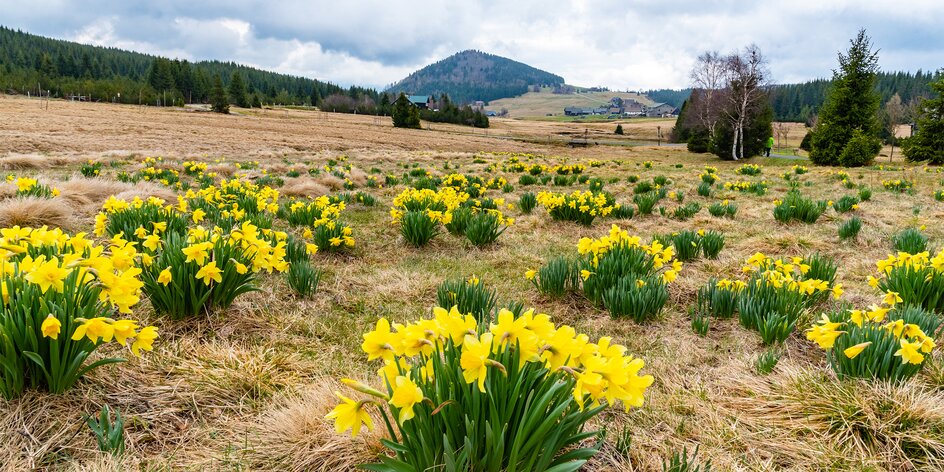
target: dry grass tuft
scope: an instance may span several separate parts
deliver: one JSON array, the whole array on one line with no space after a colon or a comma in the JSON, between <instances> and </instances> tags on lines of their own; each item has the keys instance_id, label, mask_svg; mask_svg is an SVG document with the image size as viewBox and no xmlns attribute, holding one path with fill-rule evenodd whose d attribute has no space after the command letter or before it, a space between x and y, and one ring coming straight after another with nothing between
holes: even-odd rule
<instances>
[{"instance_id":1,"label":"dry grass tuft","mask_svg":"<svg viewBox=\"0 0 944 472\"><path fill-rule=\"evenodd\" d=\"M322 173L316 180L317 183L322 185L328 188L332 191L337 191L343 189L344 181L336 176L330 174L326 174Z\"/></svg>"},{"instance_id":2,"label":"dry grass tuft","mask_svg":"<svg viewBox=\"0 0 944 472\"><path fill-rule=\"evenodd\" d=\"M374 417L375 429L371 432L362 429L362 435L352 439L349 434L337 434L325 416L336 405L337 399L332 392L342 387L331 379L321 379L314 382L312 387L300 394L287 396L271 410L261 415L249 428L258 442L247 453L248 468L257 470L310 471L331 471L354 470L357 465L375 460L381 451L380 439L383 429L382 419Z\"/></svg>"},{"instance_id":3,"label":"dry grass tuft","mask_svg":"<svg viewBox=\"0 0 944 472\"><path fill-rule=\"evenodd\" d=\"M132 187L116 195L118 199L130 200L136 197L144 199L151 197L155 197L160 198L168 202L176 202L177 194L168 188L151 182L139 182Z\"/></svg>"},{"instance_id":4,"label":"dry grass tuft","mask_svg":"<svg viewBox=\"0 0 944 472\"><path fill-rule=\"evenodd\" d=\"M50 227L60 227L67 231L74 227L73 211L65 200L58 198L51 198L23 197L21 198L10 198L0 202L0 226L7 227L17 225L21 226L38 227L46 225Z\"/></svg>"},{"instance_id":5,"label":"dry grass tuft","mask_svg":"<svg viewBox=\"0 0 944 472\"><path fill-rule=\"evenodd\" d=\"M778 374L767 377L743 376L720 385L729 385L719 401L721 408L737 426L739 435L752 454L770 454L761 461L781 465L827 461L835 468L860 470L867 467L894 470L902 469L937 470L944 468L944 393L926 390L918 381L899 385L855 380L838 380L820 370L786 367ZM757 441L778 446L773 448L750 443ZM810 448L815 443L819 448Z\"/></svg>"},{"instance_id":6,"label":"dry grass tuft","mask_svg":"<svg viewBox=\"0 0 944 472\"><path fill-rule=\"evenodd\" d=\"M349 175L350 180L359 186L365 186L367 183L367 174L360 169L356 167L352 167L350 170Z\"/></svg>"},{"instance_id":7,"label":"dry grass tuft","mask_svg":"<svg viewBox=\"0 0 944 472\"><path fill-rule=\"evenodd\" d=\"M67 163L69 159L59 156L48 156L37 154L10 154L0 158L0 169L7 170L19 170L46 169L52 167L61 166Z\"/></svg>"},{"instance_id":8,"label":"dry grass tuft","mask_svg":"<svg viewBox=\"0 0 944 472\"><path fill-rule=\"evenodd\" d=\"M331 191L326 186L314 180L307 178L298 178L294 179L286 179L285 185L279 189L285 197L318 197L323 195L327 195Z\"/></svg>"}]
</instances>

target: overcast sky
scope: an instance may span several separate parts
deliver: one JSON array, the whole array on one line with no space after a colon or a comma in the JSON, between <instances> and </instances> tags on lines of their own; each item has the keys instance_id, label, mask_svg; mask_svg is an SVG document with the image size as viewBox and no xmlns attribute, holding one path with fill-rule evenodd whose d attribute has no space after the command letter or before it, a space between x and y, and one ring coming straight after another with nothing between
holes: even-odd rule
<instances>
[{"instance_id":1,"label":"overcast sky","mask_svg":"<svg viewBox=\"0 0 944 472\"><path fill-rule=\"evenodd\" d=\"M865 27L879 49L882 70L926 70L944 67L944 0L799 0L777 1L727 0L608 0L586 1L540 0L444 0L440 1L340 0L185 0L0 0L0 24L47 36L192 60L212 59L231 60L256 67L331 81L342 85L387 86L423 66L464 49L474 49L505 56L563 76L569 84L627 90L688 87L688 72L695 56L707 49L728 52L753 42L766 54L776 83L788 83L829 76L836 63L836 51L844 49L860 27Z\"/></svg>"}]
</instances>

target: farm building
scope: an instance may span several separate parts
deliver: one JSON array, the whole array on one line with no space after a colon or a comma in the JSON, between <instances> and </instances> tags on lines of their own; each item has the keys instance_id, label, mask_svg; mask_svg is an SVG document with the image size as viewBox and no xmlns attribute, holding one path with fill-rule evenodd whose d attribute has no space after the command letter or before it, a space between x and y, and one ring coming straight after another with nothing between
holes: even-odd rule
<instances>
[{"instance_id":1,"label":"farm building","mask_svg":"<svg viewBox=\"0 0 944 472\"><path fill-rule=\"evenodd\" d=\"M408 98L411 103L415 106L421 109L430 109L434 107L434 101L432 96L424 95L409 95Z\"/></svg>"}]
</instances>

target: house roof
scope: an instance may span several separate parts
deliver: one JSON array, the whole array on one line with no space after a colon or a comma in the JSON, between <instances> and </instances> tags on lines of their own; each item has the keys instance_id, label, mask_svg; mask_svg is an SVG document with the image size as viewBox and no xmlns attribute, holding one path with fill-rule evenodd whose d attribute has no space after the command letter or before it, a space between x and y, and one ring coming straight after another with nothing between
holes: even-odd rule
<instances>
[{"instance_id":1,"label":"house roof","mask_svg":"<svg viewBox=\"0 0 944 472\"><path fill-rule=\"evenodd\" d=\"M416 103L427 103L429 99L429 95L409 95L408 98L411 102Z\"/></svg>"}]
</instances>

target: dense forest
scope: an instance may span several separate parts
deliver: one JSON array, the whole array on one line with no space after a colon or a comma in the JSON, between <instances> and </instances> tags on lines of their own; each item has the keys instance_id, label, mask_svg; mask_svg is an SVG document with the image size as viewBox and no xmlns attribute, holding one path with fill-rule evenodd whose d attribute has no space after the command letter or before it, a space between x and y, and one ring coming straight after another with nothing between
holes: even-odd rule
<instances>
[{"instance_id":1,"label":"dense forest","mask_svg":"<svg viewBox=\"0 0 944 472\"><path fill-rule=\"evenodd\" d=\"M777 121L807 122L811 116L817 114L824 101L831 80L819 79L800 84L791 84L777 85L771 88L771 102ZM876 79L876 89L880 94L882 103L886 102L896 93L901 97L901 102L907 104L921 97L927 97L931 95L931 89L929 84L933 81L935 74L931 72L923 72L919 70L915 73L901 72L878 72Z\"/></svg>"},{"instance_id":2,"label":"dense forest","mask_svg":"<svg viewBox=\"0 0 944 472\"><path fill-rule=\"evenodd\" d=\"M682 90L666 89L650 90L642 93L655 102L668 104L678 109L689 97L691 93L691 88L682 89Z\"/></svg>"},{"instance_id":3,"label":"dense forest","mask_svg":"<svg viewBox=\"0 0 944 472\"><path fill-rule=\"evenodd\" d=\"M498 99L518 96L527 92L530 85L555 86L564 84L564 78L503 57L472 50L466 50L420 69L387 89L387 91L397 93L401 92L417 95L435 95L448 94L456 103L465 104L479 100L487 102Z\"/></svg>"},{"instance_id":4,"label":"dense forest","mask_svg":"<svg viewBox=\"0 0 944 472\"><path fill-rule=\"evenodd\" d=\"M49 92L53 97L68 98L76 95L89 100L128 103L179 105L185 103L207 103L213 76L219 75L228 88L234 78L242 82L239 88L244 90L246 105L276 104L289 105L319 105L323 99L332 96L346 97L356 104L374 103L379 96L375 90L357 87L346 89L327 82L265 71L228 62L172 60L150 55L47 38L0 26L0 91L6 93L33 94Z\"/></svg>"}]
</instances>

